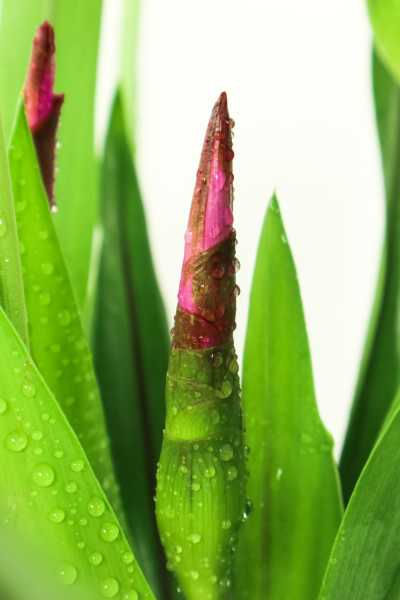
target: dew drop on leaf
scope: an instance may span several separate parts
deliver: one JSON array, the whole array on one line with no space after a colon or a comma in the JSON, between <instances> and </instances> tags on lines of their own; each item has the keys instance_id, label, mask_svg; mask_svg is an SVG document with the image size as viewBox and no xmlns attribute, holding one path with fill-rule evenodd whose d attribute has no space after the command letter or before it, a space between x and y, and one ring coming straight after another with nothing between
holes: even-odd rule
<instances>
[{"instance_id":1,"label":"dew drop on leaf","mask_svg":"<svg viewBox=\"0 0 400 600\"><path fill-rule=\"evenodd\" d=\"M77 482L71 481L65 485L65 488L66 492L72 494L76 492L78 488L78 487L76 483Z\"/></svg>"},{"instance_id":2,"label":"dew drop on leaf","mask_svg":"<svg viewBox=\"0 0 400 600\"><path fill-rule=\"evenodd\" d=\"M232 385L228 379L224 380L220 388L216 390L216 393L217 397L224 399L228 398L231 395L232 391Z\"/></svg>"},{"instance_id":3,"label":"dew drop on leaf","mask_svg":"<svg viewBox=\"0 0 400 600\"><path fill-rule=\"evenodd\" d=\"M105 510L105 505L104 501L100 498L94 497L89 501L88 506L88 511L90 515L94 517L98 517L102 516Z\"/></svg>"},{"instance_id":4,"label":"dew drop on leaf","mask_svg":"<svg viewBox=\"0 0 400 600\"><path fill-rule=\"evenodd\" d=\"M139 596L137 592L135 590L131 590L123 594L122 599L123 600L139 600Z\"/></svg>"},{"instance_id":5,"label":"dew drop on leaf","mask_svg":"<svg viewBox=\"0 0 400 600\"><path fill-rule=\"evenodd\" d=\"M74 461L71 464L71 470L76 473L77 473L81 472L84 468L84 461L79 459Z\"/></svg>"},{"instance_id":6,"label":"dew drop on leaf","mask_svg":"<svg viewBox=\"0 0 400 600\"><path fill-rule=\"evenodd\" d=\"M228 481L232 481L236 479L238 475L238 471L236 467L232 465L227 470L227 477Z\"/></svg>"},{"instance_id":7,"label":"dew drop on leaf","mask_svg":"<svg viewBox=\"0 0 400 600\"><path fill-rule=\"evenodd\" d=\"M13 431L8 434L6 438L5 444L7 449L13 452L20 452L26 449L28 443L28 439L25 433L20 431Z\"/></svg>"},{"instance_id":8,"label":"dew drop on leaf","mask_svg":"<svg viewBox=\"0 0 400 600\"><path fill-rule=\"evenodd\" d=\"M4 399L0 399L0 415L2 415L6 412L8 408L8 404L7 403Z\"/></svg>"},{"instance_id":9,"label":"dew drop on leaf","mask_svg":"<svg viewBox=\"0 0 400 600\"><path fill-rule=\"evenodd\" d=\"M54 508L49 514L49 520L54 523L58 524L63 522L65 519L65 512L63 509L59 508Z\"/></svg>"},{"instance_id":10,"label":"dew drop on leaf","mask_svg":"<svg viewBox=\"0 0 400 600\"><path fill-rule=\"evenodd\" d=\"M119 590L119 585L118 581L114 578L113 577L109 577L109 578L104 579L101 584L101 591L102 595L106 598L112 598L116 596L118 594Z\"/></svg>"},{"instance_id":11,"label":"dew drop on leaf","mask_svg":"<svg viewBox=\"0 0 400 600\"><path fill-rule=\"evenodd\" d=\"M214 477L216 473L215 467L211 465L205 468L204 473L205 477L210 479Z\"/></svg>"},{"instance_id":12,"label":"dew drop on leaf","mask_svg":"<svg viewBox=\"0 0 400 600\"><path fill-rule=\"evenodd\" d=\"M103 540L107 542L112 542L116 540L118 538L119 534L119 530L118 526L114 523L109 522L105 522L102 526L100 530L100 535Z\"/></svg>"},{"instance_id":13,"label":"dew drop on leaf","mask_svg":"<svg viewBox=\"0 0 400 600\"><path fill-rule=\"evenodd\" d=\"M22 385L22 392L26 397L31 398L35 396L36 394L36 388L34 384L32 382L28 381L24 381Z\"/></svg>"},{"instance_id":14,"label":"dew drop on leaf","mask_svg":"<svg viewBox=\"0 0 400 600\"><path fill-rule=\"evenodd\" d=\"M47 487L51 486L55 479L55 475L54 471L50 465L46 464L38 464L34 469L32 475L33 481L40 487Z\"/></svg>"},{"instance_id":15,"label":"dew drop on leaf","mask_svg":"<svg viewBox=\"0 0 400 600\"><path fill-rule=\"evenodd\" d=\"M94 566L99 566L103 561L103 555L99 552L94 552L90 554L89 559L90 564L91 564Z\"/></svg>"},{"instance_id":16,"label":"dew drop on leaf","mask_svg":"<svg viewBox=\"0 0 400 600\"><path fill-rule=\"evenodd\" d=\"M224 444L220 449L220 457L222 461L229 461L233 458L234 454L233 447L229 444Z\"/></svg>"},{"instance_id":17,"label":"dew drop on leaf","mask_svg":"<svg viewBox=\"0 0 400 600\"><path fill-rule=\"evenodd\" d=\"M66 585L70 585L74 583L77 579L78 574L76 568L72 565L68 563L63 563L60 567L58 571L58 575L61 582Z\"/></svg>"},{"instance_id":18,"label":"dew drop on leaf","mask_svg":"<svg viewBox=\"0 0 400 600\"><path fill-rule=\"evenodd\" d=\"M125 552L122 557L123 562L128 565L133 563L134 559L134 557L132 553L128 551L129 552Z\"/></svg>"}]
</instances>

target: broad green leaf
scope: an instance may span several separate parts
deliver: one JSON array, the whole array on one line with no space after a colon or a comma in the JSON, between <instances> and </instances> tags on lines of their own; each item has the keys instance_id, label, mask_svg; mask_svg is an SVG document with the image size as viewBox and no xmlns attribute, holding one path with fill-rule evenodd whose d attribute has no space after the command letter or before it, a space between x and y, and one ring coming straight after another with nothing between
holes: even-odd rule
<instances>
[{"instance_id":1,"label":"broad green leaf","mask_svg":"<svg viewBox=\"0 0 400 600\"><path fill-rule=\"evenodd\" d=\"M78 436L99 479L109 495L114 507L119 508L118 490L115 483L103 411L90 354L64 261L51 217L47 196L42 180L31 135L26 121L24 109L21 105L12 139L12 149L10 153L10 161L19 239L21 243L21 253L31 349L31 353L35 362Z\"/></svg>"},{"instance_id":2,"label":"broad green leaf","mask_svg":"<svg viewBox=\"0 0 400 600\"><path fill-rule=\"evenodd\" d=\"M155 586L160 586L159 565L160 549L155 525L153 501L156 463L159 456L164 418L164 387L168 356L168 338L164 311L153 268L140 193L127 138L121 100L119 94L114 104L104 157L102 188L102 214L104 234L98 289L98 302L94 336L95 362L110 431L114 461L121 488L122 497L129 523L133 531L138 557Z\"/></svg>"},{"instance_id":3,"label":"broad green leaf","mask_svg":"<svg viewBox=\"0 0 400 600\"><path fill-rule=\"evenodd\" d=\"M24 292L19 251L19 247L16 224L8 161L2 127L0 121L0 265L0 303L9 316L21 337L27 344L28 340L27 321L26 315Z\"/></svg>"},{"instance_id":4,"label":"broad green leaf","mask_svg":"<svg viewBox=\"0 0 400 600\"><path fill-rule=\"evenodd\" d=\"M89 268L92 231L98 215L98 172L94 146L94 106L98 43L102 2L98 0L85 0L74 3L73 10L70 0L1 0L0 45L2 64L0 71L0 98L6 117L6 133L8 138L11 131L12 123L29 60L32 41L36 30L43 20L48 19L54 26L56 37L56 90L65 93L65 101L63 106L59 131L60 148L57 155L58 171L55 193L60 212L55 219L80 309L84 305Z\"/></svg>"},{"instance_id":5,"label":"broad green leaf","mask_svg":"<svg viewBox=\"0 0 400 600\"><path fill-rule=\"evenodd\" d=\"M378 56L374 53L373 62L373 78L377 125L382 157L386 197L386 223L380 273L368 335L354 400L350 422L345 441L341 462L341 475L345 499L349 498L358 477L368 457L400 382L400 350L398 342L398 324L400 312L400 138L400 89L382 63Z\"/></svg>"},{"instance_id":6,"label":"broad green leaf","mask_svg":"<svg viewBox=\"0 0 400 600\"><path fill-rule=\"evenodd\" d=\"M54 569L58 571L63 582L71 585L71 592L81 584L97 593L97 597L113 597L107 592L117 589L123 599L154 598L134 558L123 531L94 474L90 464L75 434L4 312L0 309L0 348L2 359L0 363L1 401L0 406L0 497L7 501L7 510L2 512L2 519L16 535L37 541L53 559Z\"/></svg>"},{"instance_id":7,"label":"broad green leaf","mask_svg":"<svg viewBox=\"0 0 400 600\"><path fill-rule=\"evenodd\" d=\"M252 512L242 531L237 554L236 571L237 598L253 600L314 600L317 596L331 548L341 517L341 501L336 469L332 456L332 440L321 423L316 404L310 355L299 287L295 267L286 236L277 200L273 198L265 219L259 246L251 294L243 373L243 398L248 445L250 449L248 464L249 473L248 494L253 506Z\"/></svg>"},{"instance_id":8,"label":"broad green leaf","mask_svg":"<svg viewBox=\"0 0 400 600\"><path fill-rule=\"evenodd\" d=\"M379 53L384 62L399 82L400 78L400 3L396 0L367 0L368 10L375 37L375 43Z\"/></svg>"},{"instance_id":9,"label":"broad green leaf","mask_svg":"<svg viewBox=\"0 0 400 600\"><path fill-rule=\"evenodd\" d=\"M399 475L400 453L400 397L398 397L392 416L384 428L354 490L336 539L319 600L397 600L400 596L399 560L400 520L400 482Z\"/></svg>"},{"instance_id":10,"label":"broad green leaf","mask_svg":"<svg viewBox=\"0 0 400 600\"><path fill-rule=\"evenodd\" d=\"M31 540L22 539L15 535L15 532L5 531L7 527L1 526L0 533L2 543L0 549L0 596L2 600L48 600L56 598L58 600L71 600L71 589L67 586L60 586L56 569L48 570L50 560L40 543L33 544ZM87 589L83 590L81 585L80 590L74 589L73 600L94 600L99 597L95 590L91 592ZM3 513L3 508L0 509Z\"/></svg>"}]
</instances>

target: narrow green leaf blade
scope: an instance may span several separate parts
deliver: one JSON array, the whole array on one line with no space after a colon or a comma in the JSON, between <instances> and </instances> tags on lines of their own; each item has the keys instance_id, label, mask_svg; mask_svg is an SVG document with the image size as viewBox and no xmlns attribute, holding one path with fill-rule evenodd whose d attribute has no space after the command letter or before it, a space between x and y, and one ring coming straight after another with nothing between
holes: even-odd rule
<instances>
[{"instance_id":1,"label":"narrow green leaf blade","mask_svg":"<svg viewBox=\"0 0 400 600\"><path fill-rule=\"evenodd\" d=\"M159 456L165 415L164 402L164 388L168 357L168 337L164 310L153 267L147 235L143 208L126 132L121 99L119 94L114 104L104 157L102 188L103 192L102 209L104 231L103 248L99 272L98 301L94 335L95 362L105 407L112 443L112 449L126 513L134 535L139 559L155 586L160 586L160 550L155 522L153 501L156 463ZM138 483L132 487L133 479Z\"/></svg>"},{"instance_id":2,"label":"narrow green leaf blade","mask_svg":"<svg viewBox=\"0 0 400 600\"><path fill-rule=\"evenodd\" d=\"M396 79L400 82L400 3L396 0L367 0L369 14L375 37L375 44L382 59Z\"/></svg>"},{"instance_id":3,"label":"narrow green leaf blade","mask_svg":"<svg viewBox=\"0 0 400 600\"><path fill-rule=\"evenodd\" d=\"M344 496L348 500L360 473L373 446L400 382L400 356L397 331L400 312L400 272L399 267L400 245L400 89L379 58L374 52L373 61L373 76L376 116L382 159L386 196L386 221L384 243L379 277L368 335L354 400L349 427L347 432L340 465Z\"/></svg>"},{"instance_id":4,"label":"narrow green leaf blade","mask_svg":"<svg viewBox=\"0 0 400 600\"><path fill-rule=\"evenodd\" d=\"M26 120L24 110L21 105L12 139L12 148L10 160L19 238L21 243L21 252L32 357L78 436L100 481L106 490L115 508L120 511L118 490L115 482L103 410L90 353L84 334L78 310L49 209L48 201L37 160L35 149Z\"/></svg>"},{"instance_id":5,"label":"narrow green leaf blade","mask_svg":"<svg viewBox=\"0 0 400 600\"><path fill-rule=\"evenodd\" d=\"M104 596L104 590L117 588L121 595L130 594L127 598L154 598L135 560L122 529L95 476L79 441L4 312L0 309L0 348L2 359L0 363L1 398L0 413L0 497L7 500L7 511L2 513L2 518L16 534L38 541L54 559L54 567L60 574L62 581L75 587L86 586L96 592L98 597Z\"/></svg>"},{"instance_id":6,"label":"narrow green leaf blade","mask_svg":"<svg viewBox=\"0 0 400 600\"><path fill-rule=\"evenodd\" d=\"M336 539L319 600L384 600L395 600L400 597L399 555L400 523L400 482L398 474L400 458L400 413L399 409L400 397L398 397L391 419L386 424L358 482L352 495Z\"/></svg>"},{"instance_id":7,"label":"narrow green leaf blade","mask_svg":"<svg viewBox=\"0 0 400 600\"><path fill-rule=\"evenodd\" d=\"M74 287L79 307L83 308L86 295L93 228L98 218L98 168L94 145L94 118L97 59L102 0L86 0L75 4L72 10L70 0L18 0L2 0L0 34L0 45L2 60L0 96L7 118L6 128L7 140L10 133L15 112L27 69L33 37L38 26L47 18L54 26L56 37L56 91L66 93L58 135L60 146L57 155L58 172L55 193L60 212L55 219Z\"/></svg>"},{"instance_id":8,"label":"narrow green leaf blade","mask_svg":"<svg viewBox=\"0 0 400 600\"><path fill-rule=\"evenodd\" d=\"M243 381L243 397L248 444L250 449L248 461L249 476L248 495L253 504L253 510L242 531L237 554L236 571L237 598L253 600L281 600L286 597L295 600L313 600L317 596L331 548L341 517L341 501L336 470L332 456L332 440L321 423L316 404L310 355L299 287L295 267L286 236L277 200L273 198L265 219L261 236L254 275L244 358Z\"/></svg>"},{"instance_id":9,"label":"narrow green leaf blade","mask_svg":"<svg viewBox=\"0 0 400 600\"><path fill-rule=\"evenodd\" d=\"M17 232L8 160L1 122L0 123L0 264L0 302L23 340L28 343L27 319L26 314L24 292L19 251L19 244Z\"/></svg>"}]
</instances>

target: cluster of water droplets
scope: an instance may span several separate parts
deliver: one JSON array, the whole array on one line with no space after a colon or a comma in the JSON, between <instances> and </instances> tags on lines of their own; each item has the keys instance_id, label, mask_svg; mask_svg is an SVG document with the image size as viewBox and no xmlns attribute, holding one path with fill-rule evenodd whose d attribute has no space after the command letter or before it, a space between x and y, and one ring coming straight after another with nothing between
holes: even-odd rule
<instances>
[{"instance_id":1,"label":"cluster of water droplets","mask_svg":"<svg viewBox=\"0 0 400 600\"><path fill-rule=\"evenodd\" d=\"M134 559L115 519L96 484L88 485L91 477L90 468L84 459L73 455L74 444L63 427L62 418L56 407L44 399L42 387L23 352L17 348L11 352L14 374L20 377L20 391L5 397L6 388L0 400L0 428L3 452L8 452L7 465L12 468L14 458L17 472L20 478L26 467L25 492L22 496L18 486L14 493L8 483L8 493L17 500L11 504L3 519L5 525L13 522L14 516L18 516L20 498L27 497L21 504L21 510L25 511L24 504L30 508L32 517L45 537L49 533L55 540L66 539L68 547L72 538L78 550L83 552L88 565L94 568L93 576L100 594L105 598L117 598L121 600L139 600L139 594L135 589L135 570ZM61 560L57 568L57 577L62 584L71 586L80 580L83 557L76 561ZM117 571L127 570L123 577L110 575L109 570L113 568L108 559L109 553L105 546L116 545L111 555L119 557L120 565ZM22 485L18 476L15 480L17 486ZM88 497L89 488L94 492ZM19 519L26 519L26 512ZM60 528L64 528L64 532L60 534ZM95 574L99 567L99 575Z\"/></svg>"}]
</instances>

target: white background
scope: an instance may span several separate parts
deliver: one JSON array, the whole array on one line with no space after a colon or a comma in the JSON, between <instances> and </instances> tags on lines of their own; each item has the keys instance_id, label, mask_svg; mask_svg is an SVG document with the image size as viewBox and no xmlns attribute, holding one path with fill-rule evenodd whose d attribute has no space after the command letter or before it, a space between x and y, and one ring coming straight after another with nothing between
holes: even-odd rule
<instances>
[{"instance_id":1,"label":"white background","mask_svg":"<svg viewBox=\"0 0 400 600\"><path fill-rule=\"evenodd\" d=\"M355 381L375 284L383 222L383 195L370 89L370 33L363 2L309 0L301 3L293 0L143 0L138 61L138 169L144 197L156 266L171 322L173 316L183 250L183 238L204 132L212 106L222 89L228 93L231 116L235 119L235 216L239 242L238 251L242 267L238 278L241 289L236 340L239 353L243 346L250 283L260 227L271 191L277 189L289 239L297 264L311 343L318 400L323 419L340 447ZM118 76L118 39L121 16L120 0L105 0L98 106L98 138L101 143L112 93Z\"/></svg>"}]
</instances>

